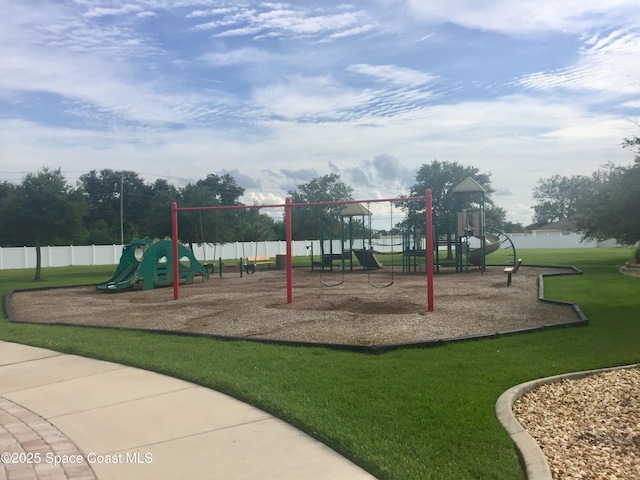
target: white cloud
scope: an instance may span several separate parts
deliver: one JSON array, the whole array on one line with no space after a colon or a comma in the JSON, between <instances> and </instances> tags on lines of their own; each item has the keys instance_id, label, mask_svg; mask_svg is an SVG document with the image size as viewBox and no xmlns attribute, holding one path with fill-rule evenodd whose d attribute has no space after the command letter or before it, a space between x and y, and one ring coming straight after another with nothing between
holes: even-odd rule
<instances>
[{"instance_id":1,"label":"white cloud","mask_svg":"<svg viewBox=\"0 0 640 480\"><path fill-rule=\"evenodd\" d=\"M619 147L623 138L637 135L637 126L621 115L638 115L640 39L637 1L463 1L437 2L394 0L335 5L330 2L302 3L221 2L217 0L157 0L40 2L38 10L23 2L0 0L0 109L0 160L4 171L34 171L46 164L72 172L100 168L149 170L196 179L225 169L261 187L247 196L250 201L280 201L296 180L324 172L362 173L355 197L392 197L402 193L418 166L436 159L472 165L493 174L493 186L511 194L496 195L497 202L515 216L529 216L530 193L538 178L590 173L605 162L630 163L634 154ZM474 40L491 40L476 51ZM475 59L469 52L483 52Z\"/></svg>"},{"instance_id":2,"label":"white cloud","mask_svg":"<svg viewBox=\"0 0 640 480\"><path fill-rule=\"evenodd\" d=\"M362 25L349 29L342 30L342 31L330 34L327 38L327 40L334 40L352 36L360 35L371 31L376 27L371 24L365 24L367 25Z\"/></svg>"},{"instance_id":3,"label":"white cloud","mask_svg":"<svg viewBox=\"0 0 640 480\"><path fill-rule=\"evenodd\" d=\"M408 179L408 173L433 160L454 161L477 167L484 172L491 172L493 187L509 189L513 194L496 198L499 205L513 213L511 218L528 223L531 216L518 205L532 205L530 194L537 180L557 173L562 175L589 174L608 161L625 164L632 161L632 155L618 146L621 139L633 135L637 127L630 122L612 116L591 114L574 105L549 105L543 101L520 96L485 102L469 102L435 106L429 110L382 122L377 127L350 123L305 123L273 121L264 124L270 135L249 137L242 134L208 128L180 130L154 129L123 129L107 133L42 127L24 122L0 121L0 157L5 171L34 171L45 165L69 171L86 171L92 168L130 169L133 161L139 171L162 171L161 165L180 164L180 176L195 179L232 167L245 175L260 179L261 189L250 197L262 204L259 193L273 199L284 197L283 178L258 174L266 167L273 171L313 166L319 175L336 170L344 173L356 165L370 177L369 185L358 185L355 198L392 197L405 192L389 177ZM380 152L394 152L392 157L380 157Z\"/></svg>"},{"instance_id":4,"label":"white cloud","mask_svg":"<svg viewBox=\"0 0 640 480\"><path fill-rule=\"evenodd\" d=\"M517 83L525 87L546 91L560 88L570 90L588 90L614 93L618 95L636 94L640 93L640 64L637 60L640 55L640 34L626 33L622 31L614 31L605 36L598 34L589 37L580 51L580 56L575 65L549 72L538 72L525 77Z\"/></svg>"},{"instance_id":5,"label":"white cloud","mask_svg":"<svg viewBox=\"0 0 640 480\"><path fill-rule=\"evenodd\" d=\"M341 111L357 105L359 101L359 97L357 93L352 92L338 84L329 77L312 77L294 76L286 82L256 88L253 94L253 103L267 114L294 120L303 117L329 115L334 118L337 111Z\"/></svg>"},{"instance_id":6,"label":"white cloud","mask_svg":"<svg viewBox=\"0 0 640 480\"><path fill-rule=\"evenodd\" d=\"M203 54L200 58L202 61L213 66L226 66L265 62L275 57L267 51L250 47L246 47L239 49L221 52L210 52Z\"/></svg>"},{"instance_id":7,"label":"white cloud","mask_svg":"<svg viewBox=\"0 0 640 480\"><path fill-rule=\"evenodd\" d=\"M412 11L424 21L434 24L448 22L467 28L495 31L517 36L548 32L581 32L596 25L601 26L609 26L616 23L636 23L640 17L637 0L612 0L605 2L598 0L540 0L534 1L490 0L479 2L472 0L450 0L446 2L435 2L420 0L408 0L408 4Z\"/></svg>"},{"instance_id":8,"label":"white cloud","mask_svg":"<svg viewBox=\"0 0 640 480\"><path fill-rule=\"evenodd\" d=\"M281 205L285 203L285 198L281 196L271 193L249 192L243 196L244 202L249 205ZM279 212L280 218L283 212Z\"/></svg>"},{"instance_id":9,"label":"white cloud","mask_svg":"<svg viewBox=\"0 0 640 480\"><path fill-rule=\"evenodd\" d=\"M96 18L108 16L114 16L123 15L140 12L142 9L140 6L132 4L126 4L116 8L112 7L96 7L87 11L82 15L88 18Z\"/></svg>"},{"instance_id":10,"label":"white cloud","mask_svg":"<svg viewBox=\"0 0 640 480\"><path fill-rule=\"evenodd\" d=\"M356 64L348 66L347 70L356 73L373 77L380 81L392 83L398 86L417 87L428 84L434 81L437 77L427 73L394 65L381 65Z\"/></svg>"},{"instance_id":11,"label":"white cloud","mask_svg":"<svg viewBox=\"0 0 640 480\"><path fill-rule=\"evenodd\" d=\"M261 3L254 5L239 5L232 8L227 7L219 9L192 11L187 17L202 19L213 16L213 20L196 24L194 28L200 30L215 30L214 36L220 38L253 35L261 34L257 38L273 36L294 37L311 37L340 38L347 36L360 34L373 28L367 21L367 15L361 10L356 10L351 6L344 5L341 11L335 12L328 9L316 9L309 7L284 3Z\"/></svg>"}]
</instances>

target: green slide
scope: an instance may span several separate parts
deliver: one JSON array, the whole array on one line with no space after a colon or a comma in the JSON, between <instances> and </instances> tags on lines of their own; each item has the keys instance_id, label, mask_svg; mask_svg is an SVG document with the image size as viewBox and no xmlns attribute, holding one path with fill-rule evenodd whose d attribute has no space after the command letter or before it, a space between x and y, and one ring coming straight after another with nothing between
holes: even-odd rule
<instances>
[{"instance_id":1,"label":"green slide","mask_svg":"<svg viewBox=\"0 0 640 480\"><path fill-rule=\"evenodd\" d=\"M122 255L118 266L111 279L97 284L96 288L101 291L114 292L133 289L135 284L141 284L143 290L150 289L159 286L165 286L173 284L173 256L172 241L168 239L153 241L146 236L144 239L135 239L129 244L123 247ZM208 280L209 274L203 265L198 262L192 252L179 243L178 250L179 278L188 283L193 283L195 275L200 275Z\"/></svg>"},{"instance_id":2,"label":"green slide","mask_svg":"<svg viewBox=\"0 0 640 480\"><path fill-rule=\"evenodd\" d=\"M97 284L96 288L101 291L115 292L123 290L132 289L138 278L138 273L145 251L152 245L152 241L148 237L144 239L135 239L129 244L124 246L119 264L111 279Z\"/></svg>"}]
</instances>

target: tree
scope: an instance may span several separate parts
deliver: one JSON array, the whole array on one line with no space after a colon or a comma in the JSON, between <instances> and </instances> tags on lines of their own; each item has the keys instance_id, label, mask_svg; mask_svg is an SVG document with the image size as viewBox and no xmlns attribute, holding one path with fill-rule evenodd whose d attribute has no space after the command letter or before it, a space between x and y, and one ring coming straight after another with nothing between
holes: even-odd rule
<instances>
[{"instance_id":1,"label":"tree","mask_svg":"<svg viewBox=\"0 0 640 480\"><path fill-rule=\"evenodd\" d=\"M87 234L81 221L86 211L86 205L81 191L68 186L60 169L52 170L45 167L38 172L25 175L20 185L9 190L7 196L0 204L0 213L4 221L5 238L14 244L34 245L36 249L36 269L34 281L41 281L41 246L46 245L55 245L83 241Z\"/></svg>"},{"instance_id":2,"label":"tree","mask_svg":"<svg viewBox=\"0 0 640 480\"><path fill-rule=\"evenodd\" d=\"M9 221L8 215L10 214L10 210L7 199L12 196L16 186L9 182L5 181L0 184L0 246L11 246L11 239L12 227Z\"/></svg>"},{"instance_id":3,"label":"tree","mask_svg":"<svg viewBox=\"0 0 640 480\"><path fill-rule=\"evenodd\" d=\"M292 227L294 240L300 240L318 238L320 233L320 222L322 222L323 234L325 238L340 236L340 212L344 207L342 205L322 207L302 207L294 209L292 217ZM335 202L352 200L353 189L341 181L338 174L333 173L312 179L309 183L297 185L298 191L287 191L293 203Z\"/></svg>"},{"instance_id":4,"label":"tree","mask_svg":"<svg viewBox=\"0 0 640 480\"><path fill-rule=\"evenodd\" d=\"M104 169L99 172L93 170L86 174L81 176L79 180L88 202L89 210L85 220L85 224L89 234L88 242L93 243L117 243L121 241L121 220L123 224L125 241L134 237L146 236L144 232L140 229L149 211L152 194L151 188L134 171L115 171L108 169ZM121 208L123 214L121 218Z\"/></svg>"},{"instance_id":5,"label":"tree","mask_svg":"<svg viewBox=\"0 0 640 480\"><path fill-rule=\"evenodd\" d=\"M462 165L456 162L450 162L434 160L431 164L422 164L416 174L416 183L410 188L410 196L422 196L427 188L431 189L433 201L433 215L434 227L438 235L446 237L448 248L448 257L453 259L452 246L452 237L457 229L456 213L454 203L454 194L453 189L467 177L471 177L486 189L485 204L486 218L491 219L494 225L504 223L505 211L494 206L490 196L493 191L490 179L490 174L480 173L479 169L475 167ZM401 202L401 207L407 214L407 226L425 231L425 215L423 203L407 202ZM466 209L475 198L465 198L467 205L463 204L457 207Z\"/></svg>"},{"instance_id":6,"label":"tree","mask_svg":"<svg viewBox=\"0 0 640 480\"><path fill-rule=\"evenodd\" d=\"M143 221L142 225L139 229L144 232L144 236L159 238L170 237L172 232L171 211L171 203L180 200L180 193L176 187L164 179L158 179L151 185L148 212Z\"/></svg>"},{"instance_id":7,"label":"tree","mask_svg":"<svg viewBox=\"0 0 640 480\"><path fill-rule=\"evenodd\" d=\"M632 245L640 241L640 137L635 137L624 139L622 147L635 149L636 158L633 164L626 166L616 166L610 163L596 171L586 180L577 204L577 212L576 219L578 228L586 238L602 240L614 238L621 243Z\"/></svg>"},{"instance_id":8,"label":"tree","mask_svg":"<svg viewBox=\"0 0 640 480\"><path fill-rule=\"evenodd\" d=\"M181 213L179 235L182 241L193 243L209 242L220 243L231 241L236 241L244 236L245 220L246 215L240 210L223 210L212 212L187 212ZM244 194L244 188L238 186L234 178L229 175L220 176L213 174L208 174L206 178L187 185L181 190L180 206L187 207L222 206L240 206L239 198Z\"/></svg>"},{"instance_id":9,"label":"tree","mask_svg":"<svg viewBox=\"0 0 640 480\"><path fill-rule=\"evenodd\" d=\"M621 243L632 245L640 240L640 157L636 157L634 164L627 166L620 166L608 165L594 173L588 182L588 188L589 194L582 197L579 206L579 214L577 218L577 226L586 238L592 238L600 240L614 238Z\"/></svg>"},{"instance_id":10,"label":"tree","mask_svg":"<svg viewBox=\"0 0 640 480\"><path fill-rule=\"evenodd\" d=\"M197 181L195 185L200 188L201 187L205 188L210 196L210 201L217 201L220 205L227 206L239 205L239 198L244 194L245 189L237 184L236 180L231 175L225 174L221 176L214 174L208 174L206 178Z\"/></svg>"},{"instance_id":11,"label":"tree","mask_svg":"<svg viewBox=\"0 0 640 480\"><path fill-rule=\"evenodd\" d=\"M549 178L538 180L538 184L533 190L533 198L539 202L534 207L534 215L533 222L537 225L544 225L551 222L574 217L578 212L578 206L582 197L588 189L586 189L589 183L588 177L578 175L569 177L556 175Z\"/></svg>"},{"instance_id":12,"label":"tree","mask_svg":"<svg viewBox=\"0 0 640 480\"><path fill-rule=\"evenodd\" d=\"M503 227L497 227L508 233L526 233L528 229L520 222L515 222L507 221L501 226Z\"/></svg>"}]
</instances>

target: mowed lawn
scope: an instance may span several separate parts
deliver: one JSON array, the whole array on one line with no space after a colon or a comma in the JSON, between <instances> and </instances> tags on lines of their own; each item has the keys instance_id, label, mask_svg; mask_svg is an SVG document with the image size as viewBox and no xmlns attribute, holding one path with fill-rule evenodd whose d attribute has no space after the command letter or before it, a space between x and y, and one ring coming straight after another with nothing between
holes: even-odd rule
<instances>
[{"instance_id":1,"label":"mowed lawn","mask_svg":"<svg viewBox=\"0 0 640 480\"><path fill-rule=\"evenodd\" d=\"M107 329L11 324L2 311L0 338L145 368L181 378L230 394L281 417L330 445L382 479L524 479L513 444L495 417L494 406L499 395L513 385L536 378L574 371L640 362L640 279L620 274L617 269L634 255L632 249L597 249L519 250L525 264L573 265L583 270L584 275L550 278L545 283L546 298L578 303L591 321L588 327L567 328L479 341L471 341L427 349L408 349L373 355L318 348L301 348ZM110 278L114 266L44 269L44 283L33 284L33 270L0 271L0 291L4 297L9 290L44 286L93 283Z\"/></svg>"}]
</instances>

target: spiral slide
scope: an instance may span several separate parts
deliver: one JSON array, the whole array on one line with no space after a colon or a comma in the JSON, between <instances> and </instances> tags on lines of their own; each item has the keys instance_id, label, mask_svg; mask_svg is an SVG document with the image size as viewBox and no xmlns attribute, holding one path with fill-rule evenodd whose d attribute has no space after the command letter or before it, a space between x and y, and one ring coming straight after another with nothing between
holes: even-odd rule
<instances>
[{"instance_id":1,"label":"spiral slide","mask_svg":"<svg viewBox=\"0 0 640 480\"><path fill-rule=\"evenodd\" d=\"M499 236L489 233L485 233L485 256L491 254L499 249L501 244L501 240ZM482 250L479 248L469 251L469 262L474 265L480 265L481 261Z\"/></svg>"}]
</instances>

